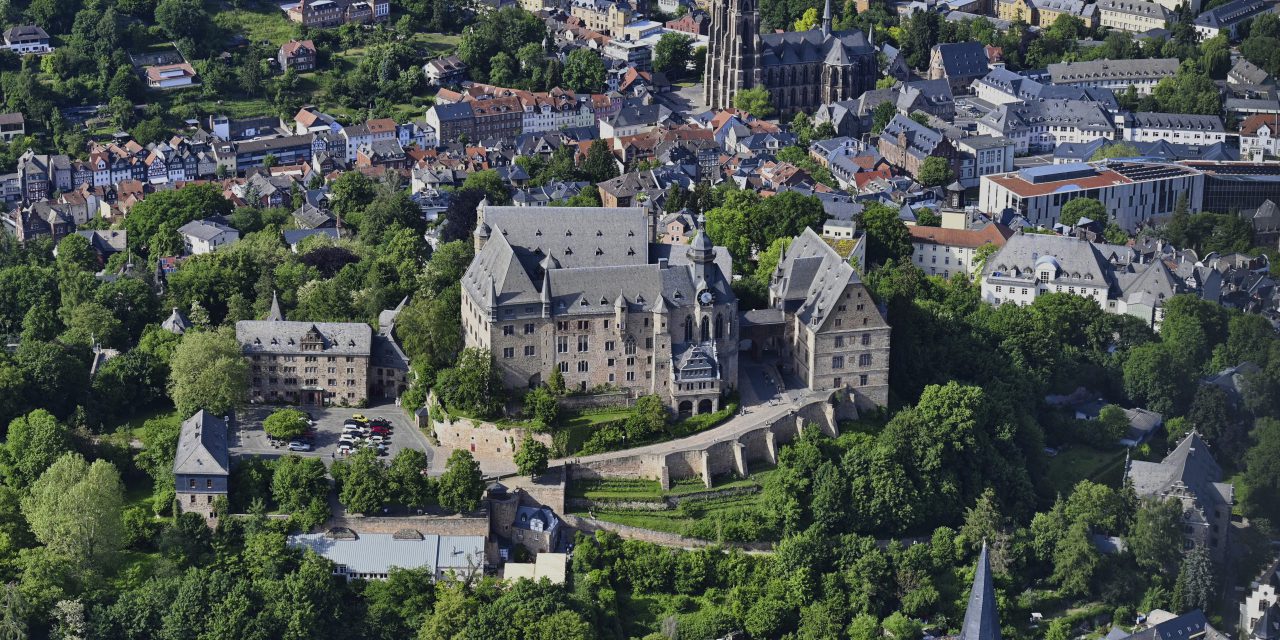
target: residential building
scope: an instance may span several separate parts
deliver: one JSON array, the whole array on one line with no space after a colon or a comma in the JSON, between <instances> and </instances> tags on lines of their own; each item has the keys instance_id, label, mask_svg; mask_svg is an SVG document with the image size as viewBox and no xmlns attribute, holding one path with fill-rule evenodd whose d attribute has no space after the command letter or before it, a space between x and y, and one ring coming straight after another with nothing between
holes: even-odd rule
<instances>
[{"instance_id":1,"label":"residential building","mask_svg":"<svg viewBox=\"0 0 1280 640\"><path fill-rule=\"evenodd\" d=\"M84 237L89 241L90 246L97 255L100 266L105 266L109 258L113 255L127 250L127 231L122 229L97 229L93 230L78 230L74 232Z\"/></svg>"},{"instance_id":2,"label":"residential building","mask_svg":"<svg viewBox=\"0 0 1280 640\"><path fill-rule=\"evenodd\" d=\"M202 409L181 424L173 466L175 480L175 501L181 511L200 513L212 527L218 516L215 510L217 499L227 497L230 466L228 450L228 425L226 421Z\"/></svg>"},{"instance_id":3,"label":"residential building","mask_svg":"<svg viewBox=\"0 0 1280 640\"><path fill-rule=\"evenodd\" d=\"M1265 12L1273 11L1274 4L1260 0L1233 0L1225 4L1219 5L1198 15L1193 22L1195 30L1202 40L1212 38L1222 33L1226 33L1228 40L1237 40L1239 27L1244 23Z\"/></svg>"},{"instance_id":4,"label":"residential building","mask_svg":"<svg viewBox=\"0 0 1280 640\"><path fill-rule=\"evenodd\" d=\"M277 59L280 68L283 72L291 68L300 73L316 70L316 48L312 40L292 40L280 46Z\"/></svg>"},{"instance_id":5,"label":"residential building","mask_svg":"<svg viewBox=\"0 0 1280 640\"><path fill-rule=\"evenodd\" d=\"M983 135L962 137L952 140L959 154L959 165L957 173L957 180L965 189L978 187L982 176L1013 171L1016 152L1016 143L1003 137Z\"/></svg>"},{"instance_id":6,"label":"residential building","mask_svg":"<svg viewBox=\"0 0 1280 640\"><path fill-rule=\"evenodd\" d=\"M1234 490L1231 484L1223 482L1223 473L1213 457L1208 445L1196 431L1184 436L1175 448L1159 463L1134 460L1129 462L1126 474L1139 498L1153 498L1157 500L1177 499L1183 505L1184 549L1204 546L1217 563L1226 561L1228 539L1231 528L1231 513L1234 502Z\"/></svg>"},{"instance_id":7,"label":"residential building","mask_svg":"<svg viewBox=\"0 0 1280 640\"><path fill-rule=\"evenodd\" d=\"M665 27L669 30L681 32L696 36L704 36L708 35L710 27L710 20L705 13L697 12L689 12L677 19L666 22Z\"/></svg>"},{"instance_id":8,"label":"residential building","mask_svg":"<svg viewBox=\"0 0 1280 640\"><path fill-rule=\"evenodd\" d=\"M928 79L947 79L953 92L958 94L968 92L973 81L984 76L990 71L989 61L984 44L976 41L936 44L931 51L928 73Z\"/></svg>"},{"instance_id":9,"label":"residential building","mask_svg":"<svg viewBox=\"0 0 1280 640\"><path fill-rule=\"evenodd\" d=\"M1091 61L1048 64L1048 73L1050 81L1055 85L1109 89L1118 93L1124 91L1133 86L1139 95L1149 95L1160 80L1173 77L1179 68L1179 61L1175 58L1160 58L1136 60L1111 60L1107 59Z\"/></svg>"},{"instance_id":10,"label":"residential building","mask_svg":"<svg viewBox=\"0 0 1280 640\"><path fill-rule=\"evenodd\" d=\"M1108 313L1133 315L1157 330L1163 318L1165 302L1184 289L1162 259L1143 264L1133 261L1128 252L1106 245L1098 245L1079 238L1049 235L1019 233L1008 238L1004 246L984 262L981 293L983 301L993 304L1030 305L1037 297L1046 293L1068 293L1092 300Z\"/></svg>"},{"instance_id":11,"label":"residential building","mask_svg":"<svg viewBox=\"0 0 1280 640\"><path fill-rule=\"evenodd\" d=\"M917 177L925 160L931 157L941 157L958 175L959 154L949 139L941 133L918 123L911 119L900 114L894 116L884 128L879 137L878 150L887 162L913 177Z\"/></svg>"},{"instance_id":12,"label":"residential building","mask_svg":"<svg viewBox=\"0 0 1280 640\"><path fill-rule=\"evenodd\" d=\"M288 543L291 547L310 550L334 563L333 574L349 580L385 580L393 568L426 570L438 581L450 579L469 580L482 576L488 561L486 557L486 538L479 535L442 535L420 532L415 529L404 529L393 533L359 532L343 528L320 533L295 534L289 537Z\"/></svg>"},{"instance_id":13,"label":"residential building","mask_svg":"<svg viewBox=\"0 0 1280 640\"><path fill-rule=\"evenodd\" d=\"M569 9L570 15L580 19L586 29L615 38L621 38L625 27L636 18L631 8L624 2L613 0L572 0Z\"/></svg>"},{"instance_id":14,"label":"residential building","mask_svg":"<svg viewBox=\"0 0 1280 640\"><path fill-rule=\"evenodd\" d=\"M0 139L7 143L18 137L25 136L25 121L22 113L15 112L11 113L0 114Z\"/></svg>"},{"instance_id":15,"label":"residential building","mask_svg":"<svg viewBox=\"0 0 1280 640\"><path fill-rule=\"evenodd\" d=\"M898 112L904 114L911 114L919 111L949 122L955 119L955 104L953 94L949 83L945 78L935 80L922 80L906 82L901 85L896 104Z\"/></svg>"},{"instance_id":16,"label":"residential building","mask_svg":"<svg viewBox=\"0 0 1280 640\"><path fill-rule=\"evenodd\" d=\"M194 69L189 63L183 62L174 64L145 66L143 70L147 86L153 89L160 89L164 90L188 87L195 85L197 75Z\"/></svg>"},{"instance_id":17,"label":"residential building","mask_svg":"<svg viewBox=\"0 0 1280 640\"><path fill-rule=\"evenodd\" d=\"M453 142L465 138L472 141L475 137L475 121L471 102L461 102L452 104L437 104L427 111L426 118L427 124L435 129L441 143Z\"/></svg>"},{"instance_id":18,"label":"residential building","mask_svg":"<svg viewBox=\"0 0 1280 640\"><path fill-rule=\"evenodd\" d=\"M1249 591L1240 606L1237 637L1250 640L1276 640L1280 635L1280 557L1276 557L1251 583Z\"/></svg>"},{"instance_id":19,"label":"residential building","mask_svg":"<svg viewBox=\"0 0 1280 640\"><path fill-rule=\"evenodd\" d=\"M477 210L476 255L462 280L462 322L466 346L489 349L506 387L526 389L543 383L554 368L559 370L570 387L585 390L607 385L623 389L634 395L657 394L682 416L719 411L723 394L737 387L738 359L737 300L729 284L731 258L723 248L715 248L701 231L687 247L652 243L651 218L643 208L495 207L484 204Z\"/></svg>"},{"instance_id":20,"label":"residential building","mask_svg":"<svg viewBox=\"0 0 1280 640\"><path fill-rule=\"evenodd\" d=\"M1167 113L1136 112L1125 114L1123 120L1123 140L1138 142L1149 142L1162 140L1178 144L1206 145L1226 141L1226 133L1221 117L1216 115L1176 114Z\"/></svg>"},{"instance_id":21,"label":"residential building","mask_svg":"<svg viewBox=\"0 0 1280 640\"><path fill-rule=\"evenodd\" d=\"M1271 76L1264 70L1258 67L1243 57L1239 57L1228 72L1227 80L1229 84L1244 86L1261 86L1273 84Z\"/></svg>"},{"instance_id":22,"label":"residential building","mask_svg":"<svg viewBox=\"0 0 1280 640\"><path fill-rule=\"evenodd\" d=\"M1259 152L1267 156L1280 156L1280 114L1256 114L1246 117L1239 125L1239 141L1241 154L1249 158Z\"/></svg>"},{"instance_id":23,"label":"residential building","mask_svg":"<svg viewBox=\"0 0 1280 640\"><path fill-rule=\"evenodd\" d=\"M650 71L652 68L653 48L648 44L618 37L608 41L601 50L602 55L607 59L617 61L623 65L645 71Z\"/></svg>"},{"instance_id":24,"label":"residential building","mask_svg":"<svg viewBox=\"0 0 1280 640\"><path fill-rule=\"evenodd\" d=\"M219 248L236 242L239 238L239 233L236 229L212 220L195 220L187 223L178 228L177 232L182 237L187 255L200 255L210 253Z\"/></svg>"},{"instance_id":25,"label":"residential building","mask_svg":"<svg viewBox=\"0 0 1280 640\"><path fill-rule=\"evenodd\" d=\"M616 115L604 118L599 121L599 132L602 139L623 137L635 135L649 131L656 126L670 115L670 110L657 103L649 104L632 105L624 106Z\"/></svg>"},{"instance_id":26,"label":"residential building","mask_svg":"<svg viewBox=\"0 0 1280 640\"><path fill-rule=\"evenodd\" d=\"M713 109L731 107L736 91L762 86L769 90L771 101L783 119L788 119L801 110L809 114L820 105L854 99L875 87L878 70L878 51L871 39L858 30L839 32L832 32L830 0L827 1L820 28L803 32L761 33L757 0L713 0L710 39L704 82L704 101Z\"/></svg>"},{"instance_id":27,"label":"residential building","mask_svg":"<svg viewBox=\"0 0 1280 640\"><path fill-rule=\"evenodd\" d=\"M327 28L349 23L365 24L386 21L390 14L390 3L386 0L300 0L297 4L284 7L289 20L309 28Z\"/></svg>"},{"instance_id":28,"label":"residential building","mask_svg":"<svg viewBox=\"0 0 1280 640\"><path fill-rule=\"evenodd\" d=\"M423 68L428 83L434 86L449 86L457 84L467 77L468 66L455 54L434 59L426 63Z\"/></svg>"},{"instance_id":29,"label":"residential building","mask_svg":"<svg viewBox=\"0 0 1280 640\"><path fill-rule=\"evenodd\" d=\"M1008 173L983 176L980 183L979 208L988 214L997 214L1007 209L1012 209L1033 224L1050 228L1057 222L1062 205L1076 197L1090 197L1102 202L1120 227L1132 231L1141 223L1171 214L1180 195L1186 195L1192 211L1200 211L1205 188L1205 176L1201 171L1182 165L1149 162L1108 162L1091 164L1079 163L1039 166Z\"/></svg>"},{"instance_id":30,"label":"residential building","mask_svg":"<svg viewBox=\"0 0 1280 640\"><path fill-rule=\"evenodd\" d=\"M171 315L161 323L161 329L177 335L182 335L196 326L174 306L171 311Z\"/></svg>"},{"instance_id":31,"label":"residential building","mask_svg":"<svg viewBox=\"0 0 1280 640\"><path fill-rule=\"evenodd\" d=\"M1104 27L1117 30L1140 34L1156 29L1164 29L1166 24L1176 19L1173 10L1157 2L1151 2L1144 0L1100 0L1096 4L1099 24Z\"/></svg>"},{"instance_id":32,"label":"residential building","mask_svg":"<svg viewBox=\"0 0 1280 640\"><path fill-rule=\"evenodd\" d=\"M30 148L18 159L17 178L21 188L23 199L29 202L35 202L48 199L54 191L65 192L73 189L70 159L65 155L52 155L36 154Z\"/></svg>"},{"instance_id":33,"label":"residential building","mask_svg":"<svg viewBox=\"0 0 1280 640\"><path fill-rule=\"evenodd\" d=\"M1012 230L996 223L989 223L980 229L953 229L915 225L908 227L913 248L912 261L917 267L931 275L941 275L948 278L953 274L976 275L981 265L975 264L978 249L986 245L991 245L997 248L1003 247L1007 239L1014 234Z\"/></svg>"},{"instance_id":34,"label":"residential building","mask_svg":"<svg viewBox=\"0 0 1280 640\"><path fill-rule=\"evenodd\" d=\"M1115 125L1110 114L1099 103L1074 100L1043 99L1022 103L1002 104L979 119L977 123L978 134L1003 137L1013 142L1017 152L1051 151L1061 143L1085 142L1100 138L1112 139L1116 137Z\"/></svg>"},{"instance_id":35,"label":"residential building","mask_svg":"<svg viewBox=\"0 0 1280 640\"><path fill-rule=\"evenodd\" d=\"M1218 631L1210 625L1202 610L1196 609L1181 615L1176 615L1167 611L1156 609L1147 614L1145 622L1141 624L1131 633L1126 633L1118 627L1114 626L1108 636L1114 640L1159 640L1175 638L1184 638L1188 640L1229 640L1228 636Z\"/></svg>"},{"instance_id":36,"label":"residential building","mask_svg":"<svg viewBox=\"0 0 1280 640\"><path fill-rule=\"evenodd\" d=\"M41 27L33 25L19 25L8 28L3 34L5 47L19 55L50 53L53 49L50 45L50 37Z\"/></svg>"},{"instance_id":37,"label":"residential building","mask_svg":"<svg viewBox=\"0 0 1280 640\"><path fill-rule=\"evenodd\" d=\"M890 345L890 325L852 265L812 229L807 229L794 239L781 258L769 284L769 309L744 313L744 322L752 324L763 338L762 348L776 350L784 366L804 381L808 388L837 390L845 393L859 410L887 406Z\"/></svg>"}]
</instances>

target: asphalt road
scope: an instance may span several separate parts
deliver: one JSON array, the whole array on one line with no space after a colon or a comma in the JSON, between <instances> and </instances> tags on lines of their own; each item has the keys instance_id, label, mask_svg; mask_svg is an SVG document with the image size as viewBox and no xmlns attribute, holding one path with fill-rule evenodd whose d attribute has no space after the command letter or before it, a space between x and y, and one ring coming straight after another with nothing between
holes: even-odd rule
<instances>
[{"instance_id":1,"label":"asphalt road","mask_svg":"<svg viewBox=\"0 0 1280 640\"><path fill-rule=\"evenodd\" d=\"M230 450L233 456L253 455L271 457L293 454L301 456L322 458L327 464L343 455L336 452L344 420L355 414L361 414L369 418L384 418L393 424L393 431L389 441L386 459L391 459L403 448L417 449L427 454L429 461L434 462L434 450L409 416L399 407L391 402L362 409L344 408L335 407L306 409L317 423L313 450L308 452L289 451L286 445L272 446L262 428L262 420L275 411L284 407L268 405L250 407L239 412L234 430L231 435Z\"/></svg>"}]
</instances>

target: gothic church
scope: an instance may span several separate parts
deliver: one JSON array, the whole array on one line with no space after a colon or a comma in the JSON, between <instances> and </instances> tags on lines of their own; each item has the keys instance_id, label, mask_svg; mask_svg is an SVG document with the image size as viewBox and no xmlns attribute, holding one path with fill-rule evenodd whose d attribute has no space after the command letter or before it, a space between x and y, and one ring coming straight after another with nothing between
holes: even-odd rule
<instances>
[{"instance_id":1,"label":"gothic church","mask_svg":"<svg viewBox=\"0 0 1280 640\"><path fill-rule=\"evenodd\" d=\"M858 98L865 91L874 89L878 73L877 51L870 39L859 30L832 32L831 1L827 0L820 28L799 32L759 34L758 0L713 0L712 17L704 90L707 103L713 109L731 107L734 95L740 90L762 86L768 89L774 107L784 120L799 112L812 113L819 105Z\"/></svg>"}]
</instances>

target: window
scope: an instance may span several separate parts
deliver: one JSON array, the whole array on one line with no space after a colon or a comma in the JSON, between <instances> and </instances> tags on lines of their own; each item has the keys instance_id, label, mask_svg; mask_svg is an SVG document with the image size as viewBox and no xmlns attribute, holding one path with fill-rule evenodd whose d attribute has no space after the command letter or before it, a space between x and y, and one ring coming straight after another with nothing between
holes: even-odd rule
<instances>
[{"instance_id":1,"label":"window","mask_svg":"<svg viewBox=\"0 0 1280 640\"><path fill-rule=\"evenodd\" d=\"M615 350L615 341L605 341L605 352L611 352Z\"/></svg>"},{"instance_id":2,"label":"window","mask_svg":"<svg viewBox=\"0 0 1280 640\"><path fill-rule=\"evenodd\" d=\"M569 369L568 366L568 362L563 361L559 363L559 370L563 373L567 373Z\"/></svg>"},{"instance_id":3,"label":"window","mask_svg":"<svg viewBox=\"0 0 1280 640\"><path fill-rule=\"evenodd\" d=\"M524 356L529 357L536 355L536 350L535 346L531 345L526 345L523 350Z\"/></svg>"},{"instance_id":4,"label":"window","mask_svg":"<svg viewBox=\"0 0 1280 640\"><path fill-rule=\"evenodd\" d=\"M648 349L652 349L653 347L653 338L651 337L647 337L646 340L646 348Z\"/></svg>"},{"instance_id":5,"label":"window","mask_svg":"<svg viewBox=\"0 0 1280 640\"><path fill-rule=\"evenodd\" d=\"M834 339L834 346L837 348L842 348L844 345L844 340L843 336L836 336Z\"/></svg>"},{"instance_id":6,"label":"window","mask_svg":"<svg viewBox=\"0 0 1280 640\"><path fill-rule=\"evenodd\" d=\"M513 358L515 351L513 347L504 347L503 350L503 357L507 359Z\"/></svg>"},{"instance_id":7,"label":"window","mask_svg":"<svg viewBox=\"0 0 1280 640\"><path fill-rule=\"evenodd\" d=\"M586 361L579 361L577 364L577 371L581 373L587 372L590 364Z\"/></svg>"},{"instance_id":8,"label":"window","mask_svg":"<svg viewBox=\"0 0 1280 640\"><path fill-rule=\"evenodd\" d=\"M866 386L868 383L868 375L862 373L859 377L859 386Z\"/></svg>"},{"instance_id":9,"label":"window","mask_svg":"<svg viewBox=\"0 0 1280 640\"><path fill-rule=\"evenodd\" d=\"M866 367L872 364L872 354L861 354L859 357L859 366Z\"/></svg>"},{"instance_id":10,"label":"window","mask_svg":"<svg viewBox=\"0 0 1280 640\"><path fill-rule=\"evenodd\" d=\"M607 361L607 367L611 367L615 366L616 362L616 358L608 358Z\"/></svg>"},{"instance_id":11,"label":"window","mask_svg":"<svg viewBox=\"0 0 1280 640\"><path fill-rule=\"evenodd\" d=\"M568 340L567 336L558 336L557 339L557 353L568 353Z\"/></svg>"},{"instance_id":12,"label":"window","mask_svg":"<svg viewBox=\"0 0 1280 640\"><path fill-rule=\"evenodd\" d=\"M635 380L635 372L633 371L630 371L626 372L626 379L629 383Z\"/></svg>"},{"instance_id":13,"label":"window","mask_svg":"<svg viewBox=\"0 0 1280 640\"><path fill-rule=\"evenodd\" d=\"M585 331L590 330L590 324L591 324L589 320L579 320L577 323L577 329L581 331Z\"/></svg>"},{"instance_id":14,"label":"window","mask_svg":"<svg viewBox=\"0 0 1280 640\"><path fill-rule=\"evenodd\" d=\"M562 331L566 331L569 329L569 325L568 321L557 321L557 330Z\"/></svg>"},{"instance_id":15,"label":"window","mask_svg":"<svg viewBox=\"0 0 1280 640\"><path fill-rule=\"evenodd\" d=\"M525 323L523 329L524 335L529 335L534 333L535 329L535 325L532 323Z\"/></svg>"},{"instance_id":16,"label":"window","mask_svg":"<svg viewBox=\"0 0 1280 640\"><path fill-rule=\"evenodd\" d=\"M833 380L833 386L838 387L842 386L842 378L840 377L835 377Z\"/></svg>"},{"instance_id":17,"label":"window","mask_svg":"<svg viewBox=\"0 0 1280 640\"><path fill-rule=\"evenodd\" d=\"M634 366L635 362L635 358L633 357L627 357L626 360L626 366L630 367Z\"/></svg>"},{"instance_id":18,"label":"window","mask_svg":"<svg viewBox=\"0 0 1280 640\"><path fill-rule=\"evenodd\" d=\"M844 360L843 356L832 356L832 369L842 369L844 365Z\"/></svg>"},{"instance_id":19,"label":"window","mask_svg":"<svg viewBox=\"0 0 1280 640\"><path fill-rule=\"evenodd\" d=\"M192 479L189 479L189 488L191 489L195 489L196 487L196 481L193 477Z\"/></svg>"},{"instance_id":20,"label":"window","mask_svg":"<svg viewBox=\"0 0 1280 640\"><path fill-rule=\"evenodd\" d=\"M589 337L585 335L579 335L577 342L577 350L579 353L588 351L589 347Z\"/></svg>"},{"instance_id":21,"label":"window","mask_svg":"<svg viewBox=\"0 0 1280 640\"><path fill-rule=\"evenodd\" d=\"M509 336L514 335L514 325L507 324L503 326L502 331L504 336Z\"/></svg>"},{"instance_id":22,"label":"window","mask_svg":"<svg viewBox=\"0 0 1280 640\"><path fill-rule=\"evenodd\" d=\"M871 337L869 333L865 333L861 335L861 345L865 346L869 345Z\"/></svg>"}]
</instances>

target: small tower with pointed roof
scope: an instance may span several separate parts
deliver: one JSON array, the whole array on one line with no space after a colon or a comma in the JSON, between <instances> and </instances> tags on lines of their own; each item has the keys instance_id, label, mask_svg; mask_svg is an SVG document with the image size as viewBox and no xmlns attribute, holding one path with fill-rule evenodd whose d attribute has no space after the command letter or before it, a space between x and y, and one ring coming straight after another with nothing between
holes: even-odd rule
<instances>
[{"instance_id":1,"label":"small tower with pointed roof","mask_svg":"<svg viewBox=\"0 0 1280 640\"><path fill-rule=\"evenodd\" d=\"M984 540L977 564L962 628L958 636L959 640L1001 640L998 612L998 604L996 600L987 544Z\"/></svg>"},{"instance_id":2,"label":"small tower with pointed roof","mask_svg":"<svg viewBox=\"0 0 1280 640\"><path fill-rule=\"evenodd\" d=\"M286 320L283 314L279 303L277 294L273 290L271 306L265 320L277 322Z\"/></svg>"}]
</instances>

